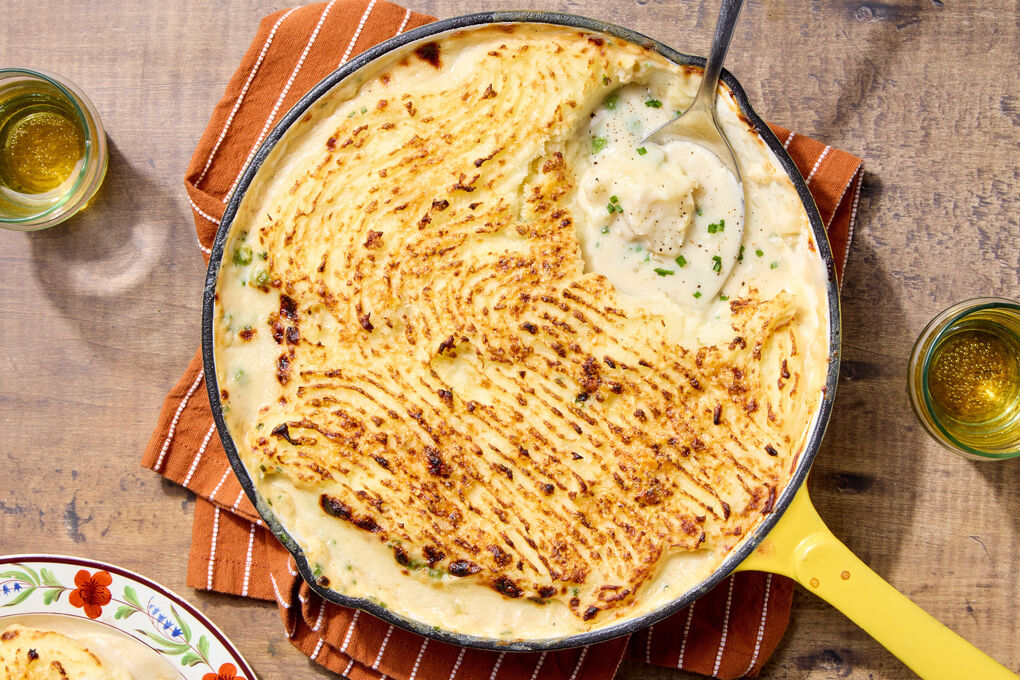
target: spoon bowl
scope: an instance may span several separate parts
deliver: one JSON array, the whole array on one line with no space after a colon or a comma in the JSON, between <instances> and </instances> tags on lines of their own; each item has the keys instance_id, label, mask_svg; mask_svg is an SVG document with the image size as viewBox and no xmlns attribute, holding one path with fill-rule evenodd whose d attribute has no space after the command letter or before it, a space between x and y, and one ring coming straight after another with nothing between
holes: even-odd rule
<instances>
[{"instance_id":1,"label":"spoon bowl","mask_svg":"<svg viewBox=\"0 0 1020 680\"><path fill-rule=\"evenodd\" d=\"M722 0L712 44L700 86L690 107L675 117L654 129L643 138L641 143L654 143L658 140L670 139L691 142L707 148L732 175L741 194L739 219L733 220L731 236L735 236L738 242L742 240L743 228L746 217L746 203L739 165L731 145L719 123L716 114L718 86L723 64L744 0ZM731 270L737 256L735 250L724 266L726 275ZM718 287L723 286L726 276L718 278Z\"/></svg>"},{"instance_id":2,"label":"spoon bowl","mask_svg":"<svg viewBox=\"0 0 1020 680\"><path fill-rule=\"evenodd\" d=\"M719 124L716 115L718 84L724 60L743 4L743 0L723 0L721 5L713 39L702 80L694 100L689 108L672 119L654 129L643 138L642 142L654 141L658 134L668 128L672 136L684 137L701 144L712 150L740 182L740 172L731 146Z\"/></svg>"}]
</instances>

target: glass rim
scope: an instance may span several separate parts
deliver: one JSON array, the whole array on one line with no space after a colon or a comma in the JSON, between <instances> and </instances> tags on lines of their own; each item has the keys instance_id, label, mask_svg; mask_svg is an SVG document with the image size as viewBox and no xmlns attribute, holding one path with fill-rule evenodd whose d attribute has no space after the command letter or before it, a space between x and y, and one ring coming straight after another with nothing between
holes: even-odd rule
<instances>
[{"instance_id":1,"label":"glass rim","mask_svg":"<svg viewBox=\"0 0 1020 680\"><path fill-rule=\"evenodd\" d=\"M57 89L71 104L83 131L84 141L84 160L73 184L59 201L39 212L20 217L6 217L0 214L0 225L32 225L36 230L55 225L65 213L73 214L76 210L65 210L70 202L82 204L91 198L92 192L86 192L85 196L77 196L87 177L92 169L92 161L100 152L97 141L103 137L103 129L99 117L91 100L67 78L51 71L13 67L0 68L0 77L7 75L24 75L47 83ZM77 197L76 201L70 200Z\"/></svg>"},{"instance_id":2,"label":"glass rim","mask_svg":"<svg viewBox=\"0 0 1020 680\"><path fill-rule=\"evenodd\" d=\"M927 345L920 359L921 371L921 399L925 410L935 431L922 419L922 424L943 446L968 457L989 460L1002 460L1020 456L1020 444L1016 451L997 453L975 448L960 441L947 430L936 413L930 394L928 382L928 374L933 354L941 339L961 320L977 312L989 309L1008 309L1020 313L1020 302L1006 298L990 297L982 297L965 300L946 308L925 327L916 341L914 353L923 341ZM934 327L940 327L936 333L929 333Z\"/></svg>"}]
</instances>

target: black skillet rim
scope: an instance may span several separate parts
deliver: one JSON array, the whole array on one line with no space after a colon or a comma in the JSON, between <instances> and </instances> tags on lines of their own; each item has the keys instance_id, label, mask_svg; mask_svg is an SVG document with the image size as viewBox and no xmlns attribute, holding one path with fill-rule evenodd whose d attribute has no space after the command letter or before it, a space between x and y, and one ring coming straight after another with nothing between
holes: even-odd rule
<instances>
[{"instance_id":1,"label":"black skillet rim","mask_svg":"<svg viewBox=\"0 0 1020 680\"><path fill-rule=\"evenodd\" d=\"M318 595L338 605L360 609L398 627L446 643L485 650L526 652L549 651L593 644L630 634L672 615L717 585L748 557L780 519L807 476L826 429L835 394L841 345L838 286L826 230L814 201L799 170L769 127L753 110L739 82L725 69L720 77L731 92L744 116L750 120L790 177L807 212L819 252L827 269L826 289L829 312L829 360L823 396L814 425L804 443L795 470L775 502L774 509L706 579L672 601L642 615L593 630L556 638L500 640L440 630L402 616L367 599L349 596L319 585L302 550L259 496L229 434L223 417L213 351L213 315L217 280L227 234L246 191L267 156L293 123L316 101L346 77L393 49L448 31L487 24L520 23L552 24L611 35L647 48L680 65L704 67L705 59L676 51L655 40L631 30L599 20L571 14L539 11L497 11L472 14L436 21L391 38L362 53L326 77L299 100L267 137L243 174L229 200L213 244L203 296L202 345L204 372L215 424L233 470L245 492L269 528L293 556L303 578Z\"/></svg>"}]
</instances>

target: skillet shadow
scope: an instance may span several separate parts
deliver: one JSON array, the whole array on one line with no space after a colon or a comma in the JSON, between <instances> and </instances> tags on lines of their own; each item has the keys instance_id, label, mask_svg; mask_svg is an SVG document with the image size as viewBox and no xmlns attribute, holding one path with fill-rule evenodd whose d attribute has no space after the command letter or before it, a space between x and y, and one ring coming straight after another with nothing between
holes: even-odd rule
<instances>
[{"instance_id":1,"label":"skillet shadow","mask_svg":"<svg viewBox=\"0 0 1020 680\"><path fill-rule=\"evenodd\" d=\"M197 249L172 247L176 243L194 244L194 235L186 236L180 230L190 230L190 220L182 219L176 202L143 168L135 167L109 138L109 166L103 186L84 210L56 228L29 233L31 257L36 275L49 301L92 348L95 358L110 364L130 362L133 375L147 375L164 367L161 357L179 343L188 352L198 340L196 329L192 338L172 337L174 332L180 333L183 324L169 321L163 324L152 323L152 315L184 314L197 319L201 279ZM194 285L193 296L183 289L189 281ZM159 346L166 351L152 351Z\"/></svg>"},{"instance_id":2,"label":"skillet shadow","mask_svg":"<svg viewBox=\"0 0 1020 680\"><path fill-rule=\"evenodd\" d=\"M918 458L927 437L913 416L905 388L907 360L917 329L911 327L903 309L902 287L893 272L885 271L878 247L869 238L869 230L876 224L881 204L882 184L878 178L865 174L859 205L857 225L842 289L842 353L836 399L826 434L807 483L813 502L829 529L882 578L888 576L903 558L903 542L909 535L920 490L919 477L924 469ZM822 669L836 674L832 677L847 677L854 672L882 677L898 662L859 629L837 647L832 641L836 632L849 626L841 619L838 629L830 624L840 615L827 604L798 586L795 592L790 627L774 656L784 661L783 677L806 677ZM826 642L808 646L804 641L819 640L817 625L829 622ZM772 660L763 669L763 678L778 672ZM796 650L810 650L799 654L789 649L793 640ZM912 584L898 583L903 590Z\"/></svg>"},{"instance_id":3,"label":"skillet shadow","mask_svg":"<svg viewBox=\"0 0 1020 680\"><path fill-rule=\"evenodd\" d=\"M896 67L897 54L912 43L905 39L905 31L924 33L937 19L938 5L896 3L850 2L831 13L841 13L842 17L832 16L843 25L837 29L845 43L854 47L845 54L846 69L839 81L828 85L837 88L838 95L830 111L816 110L811 129L819 138L828 142L854 138L843 134L848 126L862 123L861 114L866 115L895 89L894 74L888 73ZM859 145L869 140L854 139Z\"/></svg>"},{"instance_id":4,"label":"skillet shadow","mask_svg":"<svg viewBox=\"0 0 1020 680\"><path fill-rule=\"evenodd\" d=\"M982 476L995 495L993 505L1000 516L1012 519L1014 538L1020 537L1020 494L1016 493L1020 486L1020 458L1003 461L971 461L971 463Z\"/></svg>"}]
</instances>

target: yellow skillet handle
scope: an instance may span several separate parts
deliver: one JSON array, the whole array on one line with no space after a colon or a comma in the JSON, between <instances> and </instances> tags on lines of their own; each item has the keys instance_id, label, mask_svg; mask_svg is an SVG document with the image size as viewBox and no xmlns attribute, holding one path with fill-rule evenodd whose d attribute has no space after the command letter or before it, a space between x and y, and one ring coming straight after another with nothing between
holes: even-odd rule
<instances>
[{"instance_id":1,"label":"yellow skillet handle","mask_svg":"<svg viewBox=\"0 0 1020 680\"><path fill-rule=\"evenodd\" d=\"M1017 676L940 623L886 582L869 568L829 531L810 502L806 485L802 485L782 518L753 553L736 569L766 571L788 576L841 611L925 680L958 680L962 679L1017 680Z\"/></svg>"}]
</instances>

